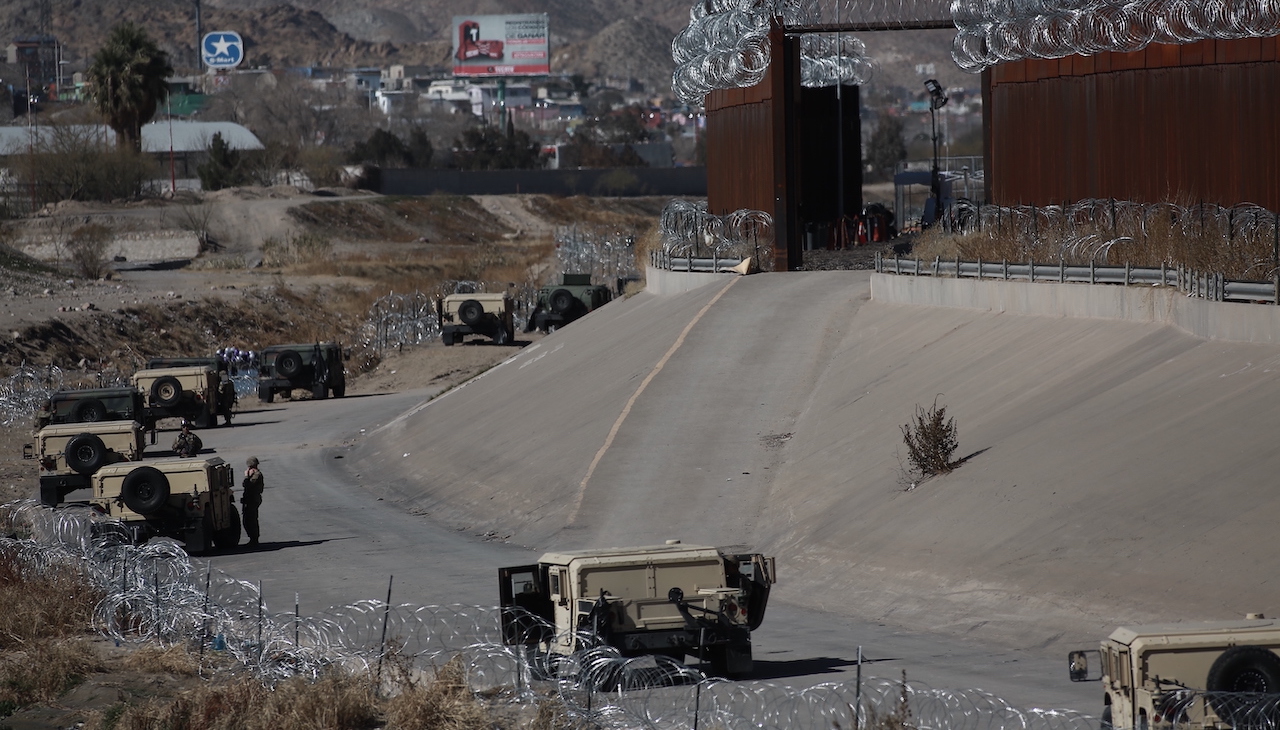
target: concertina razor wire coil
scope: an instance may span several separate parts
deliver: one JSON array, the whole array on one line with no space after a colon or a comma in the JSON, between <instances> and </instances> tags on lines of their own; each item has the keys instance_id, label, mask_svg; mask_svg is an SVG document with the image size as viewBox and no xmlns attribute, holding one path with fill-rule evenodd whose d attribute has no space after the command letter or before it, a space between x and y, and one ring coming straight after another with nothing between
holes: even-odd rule
<instances>
[{"instance_id":1,"label":"concertina razor wire coil","mask_svg":"<svg viewBox=\"0 0 1280 730\"><path fill-rule=\"evenodd\" d=\"M659 224L663 254L678 257L690 256L695 257L742 258L754 256L758 265L764 270L773 265L774 223L772 216L763 211L742 209L720 216L709 213L705 201L673 199L663 208Z\"/></svg>"},{"instance_id":2,"label":"concertina razor wire coil","mask_svg":"<svg viewBox=\"0 0 1280 730\"><path fill-rule=\"evenodd\" d=\"M118 642L151 642L226 653L268 685L292 677L315 678L334 666L354 672L371 672L391 654L421 670L460 660L472 692L503 695L516 702L536 702L550 690L568 714L606 728L686 729L693 726L766 729L844 725L893 712L904 700L916 730L1093 730L1095 720L1071 711L1017 709L990 694L976 690L942 691L921 684L870 678L861 682L826 683L799 689L769 682L731 682L709 678L697 669L665 657L625 657L587 633L574 636L579 650L563 655L537 649L537 640L560 640L553 627L536 616L506 608L526 633L503 640L503 608L461 605L391 605L379 600L361 600L312 614L271 609L258 586L189 558L177 544L161 540L132 546L122 525L87 508L48 508L31 500L0 505L0 550L28 577L63 568L78 571L102 595L95 612L95 630Z\"/></svg>"},{"instance_id":3,"label":"concertina razor wire coil","mask_svg":"<svg viewBox=\"0 0 1280 730\"><path fill-rule=\"evenodd\" d=\"M1221 269L1233 275L1263 280L1275 276L1275 256L1280 243L1280 213L1249 203L1229 207L1208 203L1186 205L1169 202L1153 204L1111 199L1086 199L1067 205L1025 206L997 206L960 198L945 213L941 225L957 234L1015 238L1020 258L1096 264L1131 260L1125 248L1152 240L1163 241L1164 250L1153 252L1161 258L1147 263ZM1191 247L1177 248L1178 240L1195 244ZM1196 258L1207 253L1212 256L1212 261Z\"/></svg>"},{"instance_id":4,"label":"concertina razor wire coil","mask_svg":"<svg viewBox=\"0 0 1280 730\"><path fill-rule=\"evenodd\" d=\"M671 49L672 57L677 66L672 75L672 91L686 103L697 104L712 90L750 87L762 81L771 61L768 33L775 15L786 25L816 24L823 21L823 4L814 0L700 0L691 7L689 24L674 37ZM873 65L861 41L849 34L806 34L801 40L801 83L807 87L866 84L872 76Z\"/></svg>"},{"instance_id":5,"label":"concertina razor wire coil","mask_svg":"<svg viewBox=\"0 0 1280 730\"><path fill-rule=\"evenodd\" d=\"M996 64L1030 58L1054 59L1071 55L1139 51L1154 43L1179 45L1199 41L1273 37L1280 34L1280 0L873 0L858 2L851 0L702 0L692 5L689 24L672 41L672 57L677 66L672 79L673 92L686 103L699 103L711 90L748 87L761 81L771 60L767 36L772 18L792 27L836 22L874 22L886 25L948 21L958 29L952 45L952 59L966 72L977 73ZM862 84L869 80L873 65L859 41L845 42L845 34L823 34L805 41L801 60L803 86Z\"/></svg>"},{"instance_id":6,"label":"concertina razor wire coil","mask_svg":"<svg viewBox=\"0 0 1280 730\"><path fill-rule=\"evenodd\" d=\"M1280 34L1280 4L1274 0L952 0L951 13L958 31L953 43L953 59L964 70L976 73L999 63L1027 58L1059 58L1075 54L1090 55L1105 51L1129 52L1141 50L1151 43L1184 44L1202 40L1225 40L1272 37Z\"/></svg>"}]
</instances>

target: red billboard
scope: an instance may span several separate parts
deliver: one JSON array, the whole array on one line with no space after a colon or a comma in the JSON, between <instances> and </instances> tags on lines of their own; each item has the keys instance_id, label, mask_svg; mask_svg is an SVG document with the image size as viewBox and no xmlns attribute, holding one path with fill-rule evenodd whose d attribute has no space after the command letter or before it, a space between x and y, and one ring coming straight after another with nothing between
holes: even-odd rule
<instances>
[{"instance_id":1,"label":"red billboard","mask_svg":"<svg viewBox=\"0 0 1280 730\"><path fill-rule=\"evenodd\" d=\"M454 16L453 21L453 72L455 76L487 77L545 75L550 74L548 20L547 14L522 14L518 15L494 15Z\"/></svg>"}]
</instances>

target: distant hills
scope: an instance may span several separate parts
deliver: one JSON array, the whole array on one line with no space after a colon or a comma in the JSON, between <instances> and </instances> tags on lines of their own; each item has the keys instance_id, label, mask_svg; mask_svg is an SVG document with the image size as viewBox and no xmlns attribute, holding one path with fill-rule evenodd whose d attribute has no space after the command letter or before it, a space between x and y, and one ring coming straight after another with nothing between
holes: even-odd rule
<instances>
[{"instance_id":1,"label":"distant hills","mask_svg":"<svg viewBox=\"0 0 1280 730\"><path fill-rule=\"evenodd\" d=\"M669 93L671 38L688 23L689 0L478 0L462 4L451 0L295 0L286 5L270 0L203 0L202 9L203 30L238 30L246 40L246 62L248 66L281 67L312 66L384 66L397 63L433 67L446 74L450 65L450 23L455 14L548 13L552 38L552 67L555 72L580 73L589 78L637 78L649 92ZM8 0L0 5L0 34L3 46L16 37L37 34L45 27L62 42L70 71L82 67L113 25L127 19L144 27L170 53L178 70L195 68L195 4L189 0L71 0L65 4L47 0ZM917 65L934 63L936 77L949 85L976 85L976 78L959 71L949 60L950 31L873 33L862 37L880 64L874 87L899 85L912 90L924 80L915 71ZM45 5L47 24L41 24L41 5Z\"/></svg>"}]
</instances>

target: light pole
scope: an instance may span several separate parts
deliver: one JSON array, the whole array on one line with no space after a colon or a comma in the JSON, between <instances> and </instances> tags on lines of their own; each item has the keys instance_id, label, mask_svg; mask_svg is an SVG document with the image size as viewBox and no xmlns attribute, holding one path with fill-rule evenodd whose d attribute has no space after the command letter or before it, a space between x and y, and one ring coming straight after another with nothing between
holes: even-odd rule
<instances>
[{"instance_id":1,"label":"light pole","mask_svg":"<svg viewBox=\"0 0 1280 730\"><path fill-rule=\"evenodd\" d=\"M946 105L949 100L943 88L936 79L928 79L924 85L930 96L930 106L933 152L931 174L931 193L934 203L933 217L927 223L931 224L939 218L941 202L941 186L939 164L939 142L936 112Z\"/></svg>"}]
</instances>

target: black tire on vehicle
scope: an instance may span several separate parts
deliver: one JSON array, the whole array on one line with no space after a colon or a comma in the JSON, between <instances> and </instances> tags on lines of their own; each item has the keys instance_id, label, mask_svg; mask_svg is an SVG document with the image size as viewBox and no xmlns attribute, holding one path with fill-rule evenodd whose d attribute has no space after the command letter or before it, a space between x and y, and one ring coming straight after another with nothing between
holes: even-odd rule
<instances>
[{"instance_id":1,"label":"black tire on vehicle","mask_svg":"<svg viewBox=\"0 0 1280 730\"><path fill-rule=\"evenodd\" d=\"M511 343L512 339L511 335L505 325L504 326L500 326L493 336L493 342L498 345L507 345Z\"/></svg>"},{"instance_id":2,"label":"black tire on vehicle","mask_svg":"<svg viewBox=\"0 0 1280 730\"><path fill-rule=\"evenodd\" d=\"M77 404L73 412L73 418L78 422L97 422L106 420L107 416L107 411L103 403L96 399L88 399Z\"/></svg>"},{"instance_id":3,"label":"black tire on vehicle","mask_svg":"<svg viewBox=\"0 0 1280 730\"><path fill-rule=\"evenodd\" d=\"M138 514L146 516L157 512L167 501L170 495L170 484L165 474L153 467L143 466L135 469L125 476L121 486L121 497L126 507Z\"/></svg>"},{"instance_id":4,"label":"black tire on vehicle","mask_svg":"<svg viewBox=\"0 0 1280 730\"><path fill-rule=\"evenodd\" d=\"M312 398L318 400L327 398L327 388L324 383L313 385L312 392Z\"/></svg>"},{"instance_id":5,"label":"black tire on vehicle","mask_svg":"<svg viewBox=\"0 0 1280 730\"><path fill-rule=\"evenodd\" d=\"M289 378L293 378L300 374L303 368L303 361L301 356L298 352L291 350L287 350L278 354L276 360L276 368L279 373L285 377Z\"/></svg>"},{"instance_id":6,"label":"black tire on vehicle","mask_svg":"<svg viewBox=\"0 0 1280 730\"><path fill-rule=\"evenodd\" d=\"M1212 664L1206 679L1206 689L1211 692L1247 692L1272 694L1280 692L1280 657L1272 651L1261 646L1242 645L1226 649Z\"/></svg>"},{"instance_id":7,"label":"black tire on vehicle","mask_svg":"<svg viewBox=\"0 0 1280 730\"><path fill-rule=\"evenodd\" d=\"M76 436L68 441L65 451L65 460L68 467L77 473L86 476L90 476L107 463L107 450L103 441L96 434L84 433Z\"/></svg>"},{"instance_id":8,"label":"black tire on vehicle","mask_svg":"<svg viewBox=\"0 0 1280 730\"><path fill-rule=\"evenodd\" d=\"M274 399L274 391L268 386L259 387L258 396L261 403L272 403Z\"/></svg>"},{"instance_id":9,"label":"black tire on vehicle","mask_svg":"<svg viewBox=\"0 0 1280 730\"><path fill-rule=\"evenodd\" d=\"M172 376L162 376L153 383L150 392L152 404L164 407L176 406L182 400L183 389L179 380Z\"/></svg>"},{"instance_id":10,"label":"black tire on vehicle","mask_svg":"<svg viewBox=\"0 0 1280 730\"><path fill-rule=\"evenodd\" d=\"M571 292L565 289L558 289L552 292L548 300L550 308L554 313L562 315L570 311L573 307L576 299Z\"/></svg>"},{"instance_id":11,"label":"black tire on vehicle","mask_svg":"<svg viewBox=\"0 0 1280 730\"><path fill-rule=\"evenodd\" d=\"M337 398L341 398L345 396L345 384L341 384L333 386L332 390L333 396Z\"/></svg>"},{"instance_id":12,"label":"black tire on vehicle","mask_svg":"<svg viewBox=\"0 0 1280 730\"><path fill-rule=\"evenodd\" d=\"M220 549L228 549L236 547L240 543L241 529L241 521L239 513L237 509L233 504L228 507L230 511L228 523L224 528L213 533L213 541L215 546Z\"/></svg>"},{"instance_id":13,"label":"black tire on vehicle","mask_svg":"<svg viewBox=\"0 0 1280 730\"><path fill-rule=\"evenodd\" d=\"M442 333L441 338L442 344L445 346L452 346L455 342L454 335L450 332Z\"/></svg>"},{"instance_id":14,"label":"black tire on vehicle","mask_svg":"<svg viewBox=\"0 0 1280 730\"><path fill-rule=\"evenodd\" d=\"M460 321L468 326L475 327L480 324L485 314L484 309L481 303L475 300L466 300L459 305L458 314Z\"/></svg>"},{"instance_id":15,"label":"black tire on vehicle","mask_svg":"<svg viewBox=\"0 0 1280 730\"><path fill-rule=\"evenodd\" d=\"M1257 717L1258 703L1249 700L1240 694L1271 694L1280 693L1280 657L1270 650L1261 646L1244 645L1227 648L1212 664L1206 679L1206 689L1210 692L1209 703L1217 715L1235 728L1254 725L1263 718Z\"/></svg>"}]
</instances>

